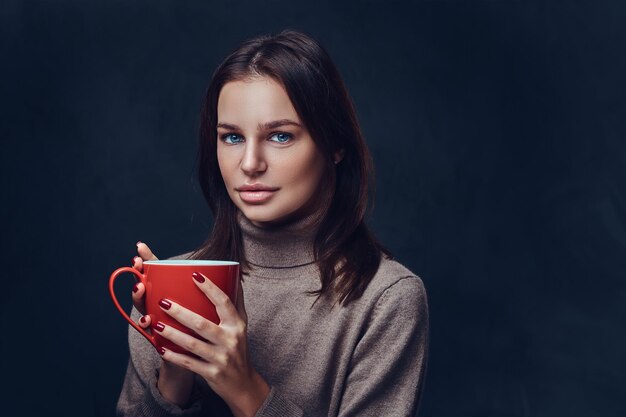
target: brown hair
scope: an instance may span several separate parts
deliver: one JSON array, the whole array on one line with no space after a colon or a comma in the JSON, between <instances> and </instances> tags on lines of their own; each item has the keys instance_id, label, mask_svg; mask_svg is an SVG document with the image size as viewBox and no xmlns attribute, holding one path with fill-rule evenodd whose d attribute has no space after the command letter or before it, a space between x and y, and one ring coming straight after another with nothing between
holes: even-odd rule
<instances>
[{"instance_id":1,"label":"brown hair","mask_svg":"<svg viewBox=\"0 0 626 417\"><path fill-rule=\"evenodd\" d=\"M330 193L326 213L315 236L314 251L320 271L321 286L314 295L332 294L344 305L360 297L378 269L382 254L392 256L375 238L367 228L364 219L368 204L368 190L373 172L373 164L358 124L353 104L338 71L327 53L315 40L300 32L286 30L274 36L261 36L246 41L226 58L213 74L202 106L198 156L199 182L206 200L214 216L214 225L210 236L191 257L195 259L229 259L239 261L244 269L249 267L244 256L241 232L237 219L237 208L229 197L217 161L217 107L220 91L226 83L256 76L270 76L284 87L296 111L326 160L328 174L323 180ZM333 156L338 151L344 152L340 164L334 165Z\"/></svg>"}]
</instances>

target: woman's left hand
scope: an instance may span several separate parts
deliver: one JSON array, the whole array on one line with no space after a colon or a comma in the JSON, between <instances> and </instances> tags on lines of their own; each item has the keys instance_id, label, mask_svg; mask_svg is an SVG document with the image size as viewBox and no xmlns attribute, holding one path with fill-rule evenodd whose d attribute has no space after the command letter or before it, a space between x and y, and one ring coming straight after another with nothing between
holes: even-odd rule
<instances>
[{"instance_id":1,"label":"woman's left hand","mask_svg":"<svg viewBox=\"0 0 626 417\"><path fill-rule=\"evenodd\" d=\"M219 325L170 300L161 300L161 309L182 324L192 330L205 340L188 335L172 327L159 322L152 324L153 328L163 336L190 352L194 353L198 358L164 349L162 356L164 360L190 370L202 377L208 384L229 406L235 417L253 416L263 403L270 391L269 386L250 364L247 343L247 316L245 309L242 290L240 284L236 307L228 296L205 276L199 273L193 273L194 282L215 306L220 320Z\"/></svg>"}]
</instances>

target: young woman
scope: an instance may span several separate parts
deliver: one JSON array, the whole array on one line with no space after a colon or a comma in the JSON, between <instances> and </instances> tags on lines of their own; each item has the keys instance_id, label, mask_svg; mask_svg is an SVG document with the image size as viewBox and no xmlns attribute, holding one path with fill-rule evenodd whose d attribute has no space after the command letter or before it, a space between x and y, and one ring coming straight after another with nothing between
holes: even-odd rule
<instances>
[{"instance_id":1,"label":"young woman","mask_svg":"<svg viewBox=\"0 0 626 417\"><path fill-rule=\"evenodd\" d=\"M134 316L142 327L158 332L196 355L185 355L162 349L159 353L137 332L130 331L130 359L118 407L118 416L406 416L416 415L424 379L428 340L428 311L424 287L420 278L393 259L368 230L364 222L372 167L349 95L330 57L314 40L299 32L285 31L273 37L263 36L247 41L226 58L213 75L202 110L199 149L199 179L205 197L214 215L214 229L205 243L195 251L175 258L236 260L241 263L243 274L241 301L236 306L202 274L190 277L219 311L219 326L173 302L162 300L163 310L198 333L196 338L142 316L144 288L138 283L133 290ZM144 260L156 259L146 244L138 242L133 266L141 271Z\"/></svg>"}]
</instances>

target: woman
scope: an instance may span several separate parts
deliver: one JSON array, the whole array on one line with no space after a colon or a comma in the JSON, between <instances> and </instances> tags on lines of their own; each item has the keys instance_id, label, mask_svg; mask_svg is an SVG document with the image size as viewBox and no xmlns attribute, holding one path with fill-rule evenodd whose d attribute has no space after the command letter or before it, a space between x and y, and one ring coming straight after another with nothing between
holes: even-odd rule
<instances>
[{"instance_id":1,"label":"woman","mask_svg":"<svg viewBox=\"0 0 626 417\"><path fill-rule=\"evenodd\" d=\"M265 36L245 42L216 69L206 95L201 118L199 153L199 180L214 217L214 231L197 251L176 257L190 259L226 259L240 261L243 273L241 302L236 306L204 276L194 274L196 284L216 306L221 320L219 326L166 299L160 306L169 314L198 333L198 339L141 316L144 287L138 283L133 290L134 316L143 328L149 327L195 354L195 358L163 349L157 353L146 340L131 330L129 339L131 356L118 407L118 414L132 416L225 416L407 416L416 414L425 374L428 331L427 302L422 280L394 260L369 232L364 222L371 163L348 93L330 57L315 41L301 33L287 30L273 37ZM143 261L156 258L145 244L139 242L132 266L141 270Z\"/></svg>"}]
</instances>

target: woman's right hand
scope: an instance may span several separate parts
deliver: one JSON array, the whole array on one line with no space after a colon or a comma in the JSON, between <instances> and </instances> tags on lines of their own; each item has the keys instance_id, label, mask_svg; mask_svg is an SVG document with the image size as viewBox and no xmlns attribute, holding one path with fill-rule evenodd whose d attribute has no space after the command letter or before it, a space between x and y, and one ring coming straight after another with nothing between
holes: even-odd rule
<instances>
[{"instance_id":1,"label":"woman's right hand","mask_svg":"<svg viewBox=\"0 0 626 417\"><path fill-rule=\"evenodd\" d=\"M193 373L176 365L163 361L161 365L157 387L166 400L182 407L188 402L190 397L193 383ZM142 314L137 324L151 334L150 328L151 322L150 315L146 315L145 304L145 287L141 282L137 282L133 288L132 297L133 303L136 309ZM134 256L132 267L138 271L143 273L143 262L150 260L158 260L147 245L141 242L137 242L137 248L138 256Z\"/></svg>"},{"instance_id":2,"label":"woman's right hand","mask_svg":"<svg viewBox=\"0 0 626 417\"><path fill-rule=\"evenodd\" d=\"M146 244L141 242L137 242L137 248L138 256L134 256L132 267L140 272L143 272L143 262L150 260L159 260L157 258ZM136 309L142 314L142 319L145 314L145 301L144 297L145 293L145 285L138 281L133 288L132 297L133 303ZM145 325L145 319L149 320L149 316L144 319L144 321L139 321L139 325L144 328L148 328L149 324Z\"/></svg>"}]
</instances>

